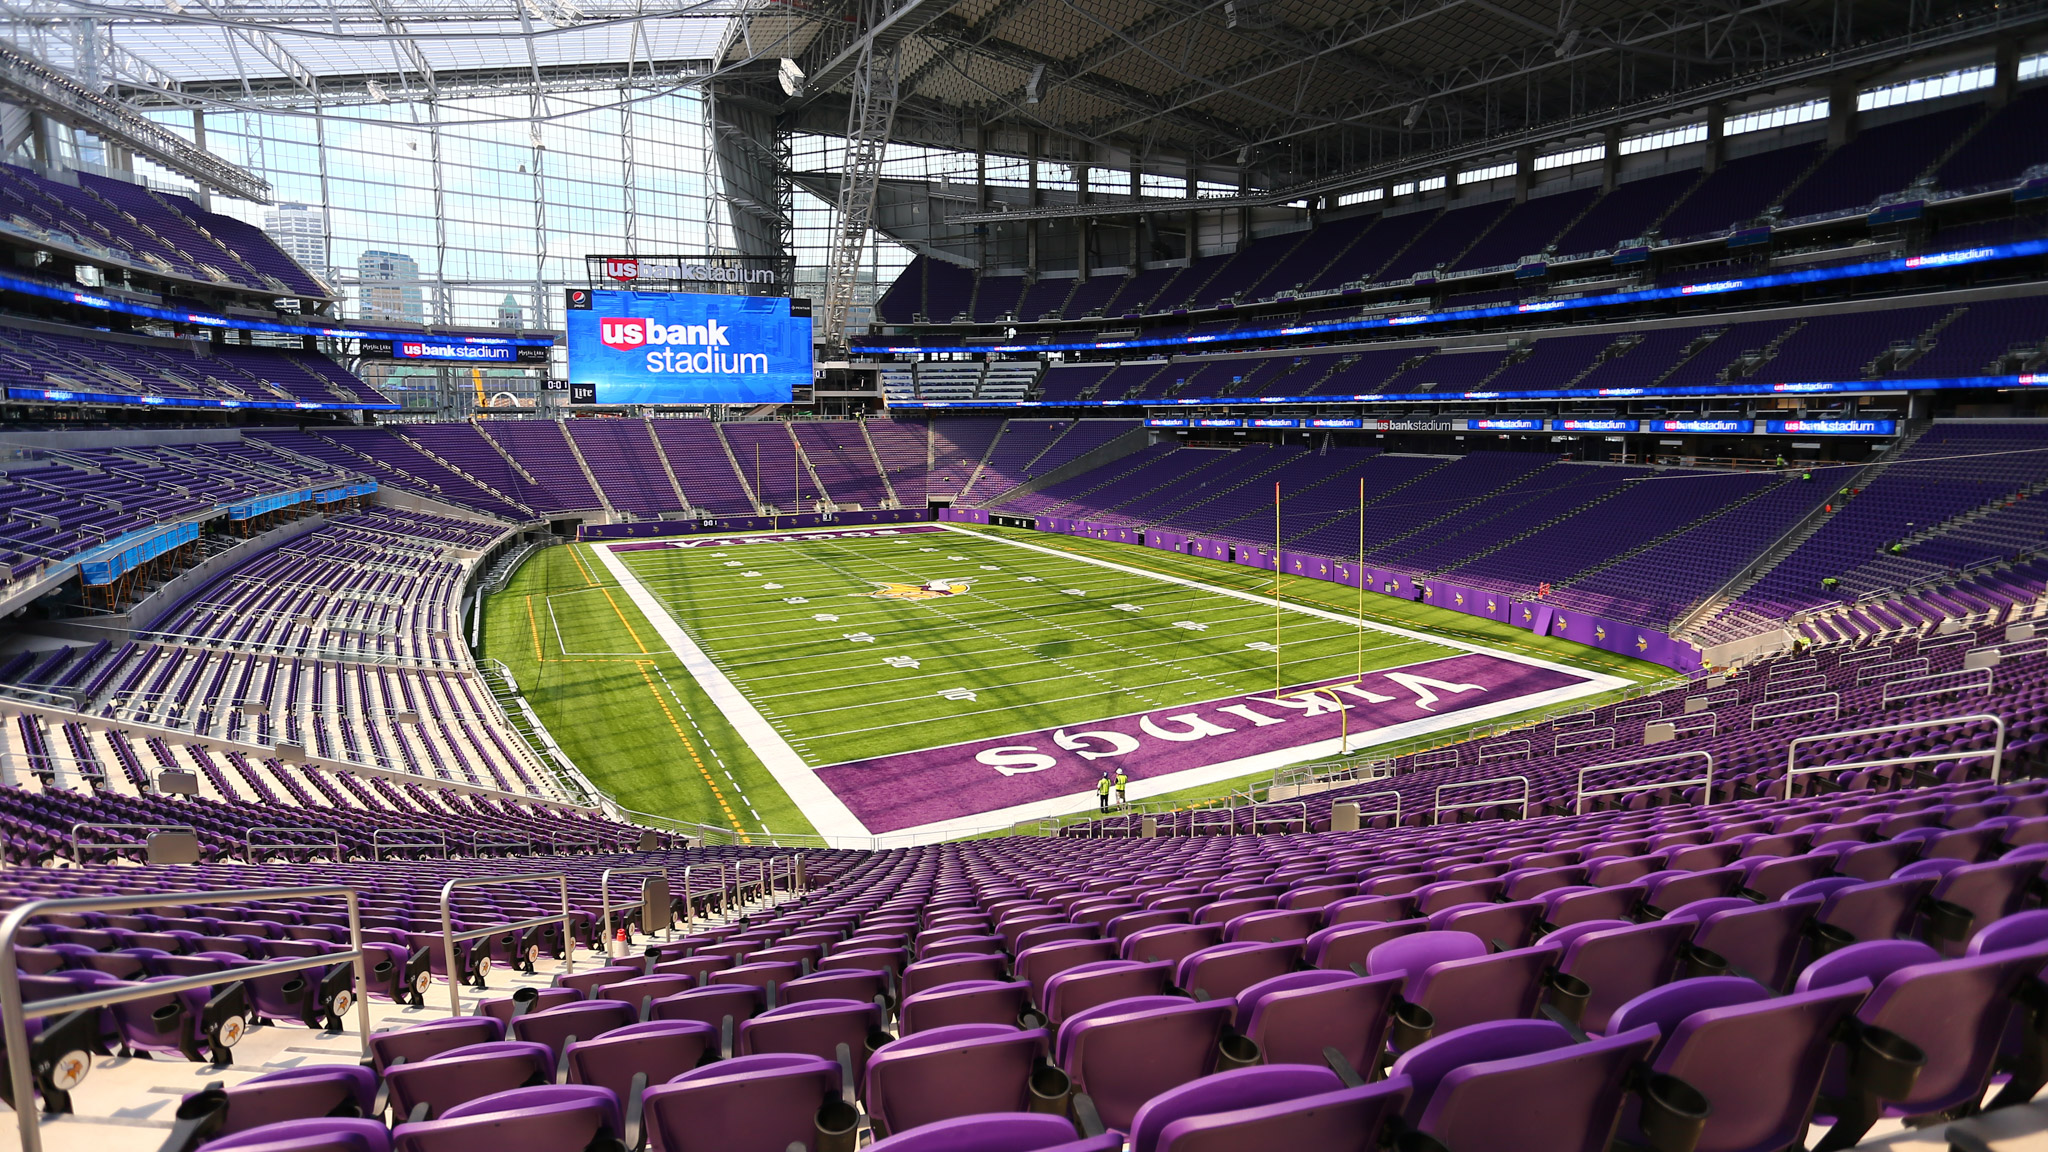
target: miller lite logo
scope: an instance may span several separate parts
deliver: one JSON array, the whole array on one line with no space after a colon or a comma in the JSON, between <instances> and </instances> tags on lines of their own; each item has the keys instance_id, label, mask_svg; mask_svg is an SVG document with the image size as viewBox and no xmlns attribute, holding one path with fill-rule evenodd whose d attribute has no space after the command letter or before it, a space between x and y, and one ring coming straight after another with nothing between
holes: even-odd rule
<instances>
[{"instance_id":1,"label":"miller lite logo","mask_svg":"<svg viewBox=\"0 0 2048 1152\"><path fill-rule=\"evenodd\" d=\"M632 282L640 277L640 265L638 259L622 258L608 258L605 262L605 272L607 276L621 282Z\"/></svg>"}]
</instances>

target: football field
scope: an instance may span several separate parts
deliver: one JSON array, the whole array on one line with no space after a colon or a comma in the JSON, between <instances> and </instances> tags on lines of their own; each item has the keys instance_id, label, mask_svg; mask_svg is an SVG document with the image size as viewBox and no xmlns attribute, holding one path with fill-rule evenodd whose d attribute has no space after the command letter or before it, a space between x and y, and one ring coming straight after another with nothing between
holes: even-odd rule
<instances>
[{"instance_id":1,"label":"football field","mask_svg":"<svg viewBox=\"0 0 2048 1152\"><path fill-rule=\"evenodd\" d=\"M1371 595L1362 620L1351 588L1303 580L1275 606L1271 573L1142 549L1025 532L916 525L578 544L533 581L525 570L490 606L494 655L506 649L545 720L588 776L633 802L645 777L658 776L662 727L689 747L668 757L667 775L711 786L711 803L674 815L771 833L813 830L832 836L976 830L1087 806L1103 772L1123 770L1133 799L1184 791L1359 747L1454 729L1614 690L1640 678L1623 658L1573 659L1570 644L1475 642L1469 630L1410 627L1386 611L1452 615Z\"/></svg>"}]
</instances>

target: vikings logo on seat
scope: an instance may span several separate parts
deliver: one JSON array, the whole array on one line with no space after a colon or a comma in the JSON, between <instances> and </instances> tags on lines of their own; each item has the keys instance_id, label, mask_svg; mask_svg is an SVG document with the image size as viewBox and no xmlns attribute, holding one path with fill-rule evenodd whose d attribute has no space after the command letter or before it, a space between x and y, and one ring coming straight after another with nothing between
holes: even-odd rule
<instances>
[{"instance_id":1,"label":"vikings logo on seat","mask_svg":"<svg viewBox=\"0 0 2048 1152\"><path fill-rule=\"evenodd\" d=\"M969 590L974 581L970 579L938 579L919 584L892 582L874 582L877 590L866 595L872 598L908 600L916 601L942 598L962 594Z\"/></svg>"}]
</instances>

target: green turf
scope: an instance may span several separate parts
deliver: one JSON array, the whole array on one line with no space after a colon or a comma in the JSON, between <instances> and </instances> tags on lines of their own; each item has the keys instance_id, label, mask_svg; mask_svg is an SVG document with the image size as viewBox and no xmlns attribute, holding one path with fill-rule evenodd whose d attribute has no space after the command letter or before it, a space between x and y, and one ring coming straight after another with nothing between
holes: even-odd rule
<instances>
[{"instance_id":1,"label":"green turf","mask_svg":"<svg viewBox=\"0 0 2048 1152\"><path fill-rule=\"evenodd\" d=\"M626 552L618 557L813 767L1274 688L1274 612L1268 607L1081 562L1083 556L1266 596L1275 589L1272 573L1150 549L1011 529ZM748 831L799 832L809 827L586 546L547 549L486 605L486 652L506 662L562 747L595 782L634 809ZM1642 680L1669 677L1665 668L1459 613L1367 594L1366 619ZM1288 611L1280 614L1281 680L1288 685L1349 675L1361 666L1359 631L1339 623ZM1448 646L1366 630L1362 663L1369 671L1457 654ZM1282 599L1349 614L1360 608L1356 591L1320 581L1287 577L1280 585ZM964 593L923 601L871 597L881 583L921 584L934 579L974 581ZM1236 782L1174 794L1174 801L1195 802L1245 786ZM1065 555L1031 551L975 535L1018 539Z\"/></svg>"},{"instance_id":2,"label":"green turf","mask_svg":"<svg viewBox=\"0 0 2048 1152\"><path fill-rule=\"evenodd\" d=\"M487 599L483 642L485 655L503 661L560 746L594 783L632 810L754 834L809 833L811 827L656 635L606 570L579 546L547 548L524 564L504 591ZM620 653L602 656L565 654L569 652ZM559 641L553 623L563 626Z\"/></svg>"}]
</instances>

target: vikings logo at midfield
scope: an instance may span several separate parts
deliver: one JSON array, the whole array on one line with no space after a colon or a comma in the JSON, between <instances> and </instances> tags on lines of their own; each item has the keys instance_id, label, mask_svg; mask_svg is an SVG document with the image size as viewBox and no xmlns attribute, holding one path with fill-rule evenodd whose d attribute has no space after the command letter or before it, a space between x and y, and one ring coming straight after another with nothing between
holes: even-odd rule
<instances>
[{"instance_id":1,"label":"vikings logo at midfield","mask_svg":"<svg viewBox=\"0 0 2048 1152\"><path fill-rule=\"evenodd\" d=\"M970 579L938 579L919 584L891 582L874 582L878 590L865 595L871 598L919 601L942 598L966 593L974 581Z\"/></svg>"}]
</instances>

